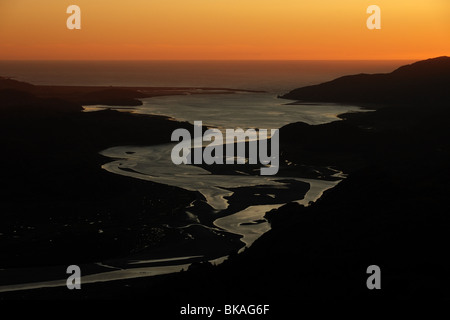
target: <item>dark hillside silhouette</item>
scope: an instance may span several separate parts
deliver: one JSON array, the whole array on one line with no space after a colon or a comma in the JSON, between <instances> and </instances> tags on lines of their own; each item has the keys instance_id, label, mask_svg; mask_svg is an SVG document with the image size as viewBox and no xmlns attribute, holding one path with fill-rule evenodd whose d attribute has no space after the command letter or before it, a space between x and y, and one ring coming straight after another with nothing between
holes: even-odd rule
<instances>
[{"instance_id":1,"label":"dark hillside silhouette","mask_svg":"<svg viewBox=\"0 0 450 320\"><path fill-rule=\"evenodd\" d=\"M331 81L320 84L295 89L280 98L303 101L370 103L430 103L443 101L450 99L450 57L445 56L414 63L410 65L403 66L388 74L363 74L344 76Z\"/></svg>"}]
</instances>

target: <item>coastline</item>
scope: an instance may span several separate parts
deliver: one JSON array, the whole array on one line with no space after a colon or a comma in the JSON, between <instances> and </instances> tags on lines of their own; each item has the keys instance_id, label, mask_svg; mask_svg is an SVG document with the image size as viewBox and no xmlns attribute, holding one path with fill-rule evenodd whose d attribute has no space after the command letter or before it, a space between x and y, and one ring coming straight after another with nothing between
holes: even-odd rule
<instances>
[{"instance_id":1,"label":"coastline","mask_svg":"<svg viewBox=\"0 0 450 320\"><path fill-rule=\"evenodd\" d=\"M60 99L80 105L131 106L139 106L143 103L138 99L163 96L202 94L219 94L248 93L261 93L265 91L227 88L205 87L153 87L131 86L68 86L46 85L34 85L0 76L0 88L3 90L16 90L30 94L38 98L45 99L51 98L54 99Z\"/></svg>"}]
</instances>

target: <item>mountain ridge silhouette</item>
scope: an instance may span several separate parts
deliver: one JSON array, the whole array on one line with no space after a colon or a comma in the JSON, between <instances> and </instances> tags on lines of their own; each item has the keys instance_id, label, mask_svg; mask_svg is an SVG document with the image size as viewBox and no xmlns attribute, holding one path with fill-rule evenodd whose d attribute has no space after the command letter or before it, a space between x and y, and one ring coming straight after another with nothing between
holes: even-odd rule
<instances>
[{"instance_id":1,"label":"mountain ridge silhouette","mask_svg":"<svg viewBox=\"0 0 450 320\"><path fill-rule=\"evenodd\" d=\"M315 85L308 86L295 89L280 97L286 99L301 101L356 103L415 103L434 102L446 100L450 97L450 57L446 56L438 57L420 61L400 67L390 73L368 74L360 74L343 76L330 81Z\"/></svg>"}]
</instances>

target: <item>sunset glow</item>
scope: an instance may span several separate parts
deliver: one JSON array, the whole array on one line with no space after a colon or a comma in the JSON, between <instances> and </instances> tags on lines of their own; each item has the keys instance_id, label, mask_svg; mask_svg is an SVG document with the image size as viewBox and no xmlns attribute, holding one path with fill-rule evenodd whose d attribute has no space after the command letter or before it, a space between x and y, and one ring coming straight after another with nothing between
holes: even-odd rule
<instances>
[{"instance_id":1,"label":"sunset glow","mask_svg":"<svg viewBox=\"0 0 450 320\"><path fill-rule=\"evenodd\" d=\"M0 4L0 60L139 60L155 59L180 60L242 60L359 59L421 59L450 54L450 2L446 0L376 0L351 0L341 1L329 0L311 1L289 0L276 1L260 0L216 0L178 0L166 1L130 0L126 1L88 0L2 0ZM66 26L66 8L74 3L82 9L82 30L68 30ZM381 30L368 30L366 26L367 15L366 8L372 4L377 4L381 9Z\"/></svg>"}]
</instances>

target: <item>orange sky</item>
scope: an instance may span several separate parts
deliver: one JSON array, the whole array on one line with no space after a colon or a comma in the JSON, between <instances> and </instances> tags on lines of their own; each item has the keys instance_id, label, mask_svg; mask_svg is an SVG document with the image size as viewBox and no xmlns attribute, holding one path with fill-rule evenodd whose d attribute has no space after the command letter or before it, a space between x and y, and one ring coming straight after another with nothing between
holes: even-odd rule
<instances>
[{"instance_id":1,"label":"orange sky","mask_svg":"<svg viewBox=\"0 0 450 320\"><path fill-rule=\"evenodd\" d=\"M224 60L241 59L245 60L356 59L421 59L450 54L450 0L442 0L259 0L130 0L124 1L102 0L0 0L0 59L35 60L132 60L163 59L176 60L205 59ZM74 3L82 9L82 30L67 30L66 25L66 8ZM382 30L368 30L366 26L366 8L373 3L381 7Z\"/></svg>"}]
</instances>

